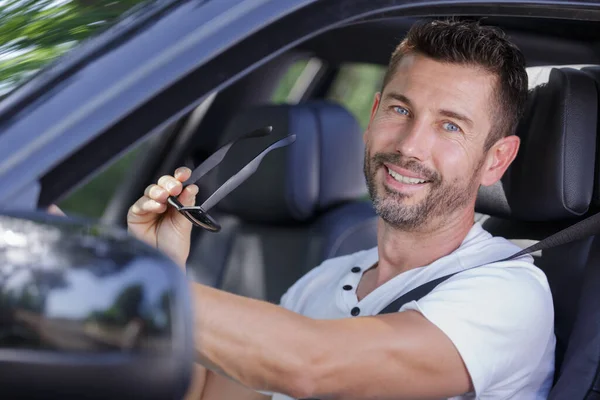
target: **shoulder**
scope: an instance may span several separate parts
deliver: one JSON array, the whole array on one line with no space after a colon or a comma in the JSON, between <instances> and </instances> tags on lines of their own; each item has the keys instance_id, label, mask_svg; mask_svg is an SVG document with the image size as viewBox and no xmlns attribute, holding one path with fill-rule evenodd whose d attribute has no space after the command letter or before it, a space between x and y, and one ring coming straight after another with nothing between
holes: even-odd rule
<instances>
[{"instance_id":1,"label":"shoulder","mask_svg":"<svg viewBox=\"0 0 600 400\"><path fill-rule=\"evenodd\" d=\"M377 255L377 247L371 249L359 251L354 253L325 260L319 265L312 269L292 285L281 298L280 305L286 308L297 312L304 300L311 297L315 294L327 290L328 286L333 285L350 269L356 266L362 267L367 264L373 259L376 261Z\"/></svg>"},{"instance_id":2,"label":"shoulder","mask_svg":"<svg viewBox=\"0 0 600 400\"><path fill-rule=\"evenodd\" d=\"M465 267L470 267L476 265L483 265L489 263L493 263L505 259L522 250L522 248L503 237L499 236L494 236L483 228L479 223L475 223L470 231L463 241L460 247L456 251L459 255L460 262ZM527 260L533 263L533 258L529 256L524 256L519 260Z\"/></svg>"},{"instance_id":3,"label":"shoulder","mask_svg":"<svg viewBox=\"0 0 600 400\"><path fill-rule=\"evenodd\" d=\"M491 263L457 273L419 301L407 304L402 308L416 310L445 333L453 342L468 368L478 393L519 381L523 384L533 376L539 375L540 363L543 363L543 372L551 373L554 341L554 314L552 296L545 274L533 264L531 256L518 259Z\"/></svg>"},{"instance_id":4,"label":"shoulder","mask_svg":"<svg viewBox=\"0 0 600 400\"><path fill-rule=\"evenodd\" d=\"M494 262L460 272L440 285L432 294L432 298L439 296L449 301L455 298L459 300L469 300L468 305L475 309L481 308L488 309L492 307L495 313L510 314L510 321L498 321L507 324L518 322L514 319L519 316L526 318L538 312L543 311L541 316L549 320L553 318L553 311L552 296L546 275L534 265L531 257L525 255L522 259Z\"/></svg>"},{"instance_id":5,"label":"shoulder","mask_svg":"<svg viewBox=\"0 0 600 400\"><path fill-rule=\"evenodd\" d=\"M530 255L523 255L512 259L508 259L523 249L503 237L493 236L476 223L456 253L460 266L459 272L441 284L423 299L423 303L433 307L439 302L444 302L438 306L452 308L454 313L488 315L487 323L500 330L516 328L518 324L526 326L543 321L545 327L553 324L553 305L551 292L547 278L543 271L534 265L534 258ZM462 306L454 309L458 303Z\"/></svg>"}]
</instances>

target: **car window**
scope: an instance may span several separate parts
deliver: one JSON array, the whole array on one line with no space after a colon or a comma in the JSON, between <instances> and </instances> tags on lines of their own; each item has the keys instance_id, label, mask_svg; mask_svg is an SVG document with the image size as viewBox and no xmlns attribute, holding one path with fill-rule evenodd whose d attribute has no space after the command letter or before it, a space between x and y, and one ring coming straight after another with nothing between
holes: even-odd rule
<instances>
[{"instance_id":1,"label":"car window","mask_svg":"<svg viewBox=\"0 0 600 400\"><path fill-rule=\"evenodd\" d=\"M357 119L364 130L368 123L373 102L373 95L380 90L385 72L386 68L380 65L356 63L348 63L341 66L340 70L334 81L330 90L327 94L327 99L339 103L349 110Z\"/></svg>"},{"instance_id":2,"label":"car window","mask_svg":"<svg viewBox=\"0 0 600 400\"><path fill-rule=\"evenodd\" d=\"M74 191L58 204L60 208L68 214L94 218L101 218L107 206L120 187L129 170L137 159L144 156L144 149L150 143L143 143L118 159L88 182ZM294 91L298 82L306 71L307 66L310 67L310 60L301 59L293 63L282 77L271 98L273 104L289 102L290 96Z\"/></svg>"},{"instance_id":3,"label":"car window","mask_svg":"<svg viewBox=\"0 0 600 400\"><path fill-rule=\"evenodd\" d=\"M77 215L96 219L102 217L107 205L116 192L134 162L143 152L148 143L144 143L130 151L112 163L104 170L88 182L74 191L58 204L63 211L70 215Z\"/></svg>"}]
</instances>

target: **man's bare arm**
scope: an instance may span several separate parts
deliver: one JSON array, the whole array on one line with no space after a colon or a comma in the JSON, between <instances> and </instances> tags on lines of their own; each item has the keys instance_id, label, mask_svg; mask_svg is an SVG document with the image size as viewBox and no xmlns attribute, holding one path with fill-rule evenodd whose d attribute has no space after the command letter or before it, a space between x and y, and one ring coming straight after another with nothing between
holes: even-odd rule
<instances>
[{"instance_id":1,"label":"man's bare arm","mask_svg":"<svg viewBox=\"0 0 600 400\"><path fill-rule=\"evenodd\" d=\"M448 337L419 313L412 311L383 316L350 318L335 320L314 320L267 303L234 295L197 284L191 284L196 312L196 341L202 364L214 366L224 374L252 389L283 393L295 398L348 399L380 398L409 399L450 397L471 391L472 386L468 372L458 352Z\"/></svg>"}]
</instances>

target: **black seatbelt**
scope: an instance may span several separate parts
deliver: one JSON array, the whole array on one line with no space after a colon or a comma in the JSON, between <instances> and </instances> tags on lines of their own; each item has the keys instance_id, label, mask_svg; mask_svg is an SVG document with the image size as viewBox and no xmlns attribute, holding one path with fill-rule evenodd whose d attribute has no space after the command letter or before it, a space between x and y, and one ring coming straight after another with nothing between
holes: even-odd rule
<instances>
[{"instance_id":1,"label":"black seatbelt","mask_svg":"<svg viewBox=\"0 0 600 400\"><path fill-rule=\"evenodd\" d=\"M545 250L592 236L600 233L600 213L597 213L544 239L539 242L508 257L494 262L498 262L507 261L540 250ZM377 314L379 315L398 312L403 305L413 301L417 301L428 294L440 284L458 273L482 266L491 264L492 262L487 263L446 275L428 282L415 288L396 299Z\"/></svg>"}]
</instances>

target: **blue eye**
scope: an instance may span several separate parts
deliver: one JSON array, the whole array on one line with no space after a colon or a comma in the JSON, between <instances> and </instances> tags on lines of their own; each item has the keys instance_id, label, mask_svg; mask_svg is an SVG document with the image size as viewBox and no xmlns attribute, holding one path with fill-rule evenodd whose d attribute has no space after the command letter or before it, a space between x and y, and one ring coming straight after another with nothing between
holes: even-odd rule
<instances>
[{"instance_id":1,"label":"blue eye","mask_svg":"<svg viewBox=\"0 0 600 400\"><path fill-rule=\"evenodd\" d=\"M443 128L448 131L451 132L456 132L460 131L460 128L456 125L450 122L446 122L443 124Z\"/></svg>"},{"instance_id":2,"label":"blue eye","mask_svg":"<svg viewBox=\"0 0 600 400\"><path fill-rule=\"evenodd\" d=\"M403 107L396 106L392 108L395 109L393 110L400 114L405 115L409 115L409 111L405 108Z\"/></svg>"}]
</instances>

